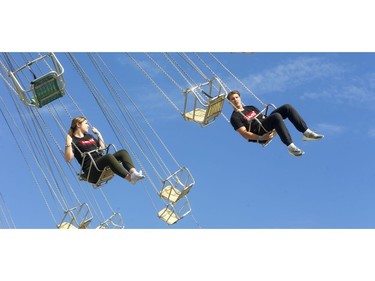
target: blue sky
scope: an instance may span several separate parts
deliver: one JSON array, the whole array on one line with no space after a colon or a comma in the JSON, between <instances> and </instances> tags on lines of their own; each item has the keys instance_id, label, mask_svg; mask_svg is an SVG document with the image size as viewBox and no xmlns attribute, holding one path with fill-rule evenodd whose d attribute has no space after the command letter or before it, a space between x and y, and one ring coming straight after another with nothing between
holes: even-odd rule
<instances>
[{"instance_id":1,"label":"blue sky","mask_svg":"<svg viewBox=\"0 0 375 281\"><path fill-rule=\"evenodd\" d=\"M85 190L102 202L104 192L114 210L122 212L127 231L109 231L61 232L54 229L54 221L6 125L0 127L0 147L7 162L0 171L2 179L0 190L4 200L0 206L10 211L1 216L12 217L16 231L7 223L1 225L2 273L10 280L33 276L50 280L50 271L40 269L41 262L54 272L60 272L62 263L78 264L90 269L99 263L97 257L111 257L100 260L101 269L125 268L125 274L134 278L165 279L166 271L161 267L160 256L188 264L189 270L182 266L169 268L170 275L186 280L208 277L224 277L240 280L247 277L259 280L322 280L342 278L373 280L372 259L374 226L372 148L375 128L373 124L374 48L371 35L373 23L372 10L365 1L340 3L315 1L313 5L305 6L295 1L252 3L249 10L239 1L231 1L230 6L191 1L175 8L168 1L156 2L139 1L120 9L98 2L90 2L90 14L85 4L65 2L55 7L44 1L23 4L22 10L19 1L5 4L4 10L18 11L2 15L2 52L22 52L55 51L66 69L65 75L69 94L62 99L72 115L78 112L67 97L72 96L93 124L99 128L107 141L122 146L102 117L88 91L68 61L65 52L73 52L91 77L95 74L94 67L88 67L86 52L111 52L102 55L121 80L128 93L135 100L180 164L188 166L197 182L189 194L193 217L188 215L171 228L157 219L147 191L155 195L149 185L132 186L116 179L99 191L84 185L78 187L72 174L68 174L80 199L84 197L79 191ZM212 52L247 86L262 100L279 105L290 102L299 110L311 128L326 135L322 142L303 143L299 134L291 128L293 139L307 153L299 160L289 155L277 138L266 148L244 142L222 116L206 128L184 121L171 104L142 74L123 52L145 52L159 59L157 52ZM132 53L154 78L169 97L180 107L183 103L180 90L156 70L155 66L140 53ZM118 278L118 270L81 270L77 268L69 271L74 277ZM229 86L241 90L245 104L255 100L224 71L214 68ZM51 122L46 109L39 111L55 134L58 145L65 144L60 130ZM0 81L0 95L14 118L18 116L4 86ZM225 103L223 114L228 118L232 109ZM105 216L111 210L106 203L101 205ZM75 255L65 249L79 250L86 255ZM48 204L57 212L56 204L49 199ZM47 195L45 182L41 179L43 193ZM59 101L55 103L57 112L61 109ZM165 161L171 161L162 149ZM171 28L178 22L178 32ZM31 165L35 161L26 153ZM101 85L100 79L93 78L94 82ZM244 51L255 54L238 54ZM58 9L58 15L50 10ZM0 109L5 110L1 101Z\"/></svg>"},{"instance_id":2,"label":"blue sky","mask_svg":"<svg viewBox=\"0 0 375 281\"><path fill-rule=\"evenodd\" d=\"M253 94L263 102L278 105L289 103L294 105L312 129L324 134L325 138L318 142L302 142L300 134L286 121L296 145L302 148L306 153L302 158L295 158L288 154L278 137L266 148L245 141L233 130L228 122L232 109L229 103L225 103L222 115L209 126L202 128L197 123L184 121L177 109L183 110L184 97L179 88L171 81L170 77L185 89L190 85L170 66L162 52L149 54L171 77L164 75L144 53L129 53L152 78L157 87L148 79L126 53L98 53L118 77L126 91L160 137L169 152L155 141L151 129L142 128L171 172L186 166L196 181L188 197L193 212L171 227L176 228L251 228L373 228L375 223L372 219L375 209L372 203L374 192L372 184L374 176L371 166L371 154L362 151L370 151L375 129L373 120L375 73L371 62L375 60L374 53L236 53L212 53L238 78L239 82L212 60L209 53L197 53L230 89L239 89L242 93L243 103L262 107ZM14 166L25 171L22 177L5 177L9 172L3 169L4 187L2 192L17 228L55 228L54 220L59 221L59 210L53 210L54 196L48 198L49 186L41 178L36 186L13 137L5 138L10 132L7 127L2 127L4 157ZM90 92L74 70L66 53L55 53L64 67L68 94L56 102L56 113L62 120L60 124L54 124L50 112L45 108L40 109L41 119L52 126L47 131L55 136L48 141L64 145L63 128L69 128L70 120L63 107L67 108L72 116L80 115L81 111L102 133L107 143L114 143L119 149L118 136L124 136L127 151L133 150L141 165L148 167L132 141L140 140L138 133L112 131ZM158 180L150 179L135 187L117 178L91 195L96 199L88 199L88 205L105 196L110 206L99 206L99 212L114 211L121 213L127 228L169 228L166 224L158 219L153 208L162 201L154 196L154 183L158 186ZM72 53L100 90L99 96L110 99L110 92L99 82L86 53ZM14 119L19 120L9 94L2 94L5 105L3 112L11 111ZM24 146L24 152L37 179L42 173L35 165L32 153ZM109 107L126 129L130 127L115 105ZM143 126L139 116L129 104L129 114ZM74 176L64 171L74 190L77 183ZM55 156L61 167L66 170L61 154L57 151ZM91 186L82 183L78 188L91 193ZM42 193L48 207L55 213L53 218L45 205ZM195 75L195 71L186 67L185 72ZM176 53L170 53L177 60L182 58ZM196 58L195 53L186 53L192 59ZM16 184L18 189L4 188ZM6 92L2 83L2 93ZM78 107L68 97L77 102ZM78 201L86 202L84 197ZM31 214L28 209L36 210Z\"/></svg>"},{"instance_id":3,"label":"blue sky","mask_svg":"<svg viewBox=\"0 0 375 281\"><path fill-rule=\"evenodd\" d=\"M196 182L188 196L193 212L171 227L157 218L153 205L157 200L148 184L133 186L117 178L99 190L93 190L90 185L83 184L75 191L84 190L101 202L104 193L114 210L122 213L126 229L190 229L223 230L218 232L203 232L204 237L209 236L212 244L205 242L202 247L209 252L215 243L228 238L226 230L292 229L291 233L276 232L276 236L272 236L273 232L230 232L228 237L239 237L241 242L251 237L268 247L267 235L281 251L285 251L281 245L300 243L304 244L317 236L313 234L300 233L295 229L374 229L373 185L374 173L372 168L371 145L374 139L373 95L374 85L373 53L257 53L249 54L225 52L213 53L254 94L264 102L279 105L290 102L299 110L311 128L324 134L325 138L318 142L302 142L301 135L287 123L295 143L307 153L301 158L293 158L277 138L266 148L245 142L231 127L227 120L232 111L229 104L224 104L223 115L212 124L204 128L195 123L184 121L173 106L139 70L126 53L100 53L101 57L122 80L127 92L146 116L179 163L189 168ZM39 191L8 128L2 125L0 133L2 141L1 148L9 166L17 167L17 172L1 168L3 182L1 192L16 228L37 229L52 229L55 225ZM119 148L115 135L103 119L97 105L71 67L65 53L56 53L64 66L68 94L54 103L63 102L73 116L78 112L72 101L67 99L70 95L94 126L99 128L107 142L114 142ZM180 109L183 105L183 96L176 86L163 76L142 53L130 53L153 78L160 88ZM217 69L220 78L232 89L240 89L244 103L257 103L252 94L241 88L242 84L232 79L227 72ZM18 119L12 100L1 83L2 100L1 108L6 113L9 109L14 119ZM65 144L60 127L51 125L51 131L60 146ZM42 117L48 125L51 120L47 107L39 110ZM88 63L86 53L72 53L79 61ZM246 241L248 251L255 249L260 253L265 249ZM50 192L41 180L40 188L47 199ZM150 53L152 57L164 63L162 53ZM169 155L159 148L166 163L170 164ZM67 166L57 152L56 157L64 170ZM238 253L229 244L224 244L228 253ZM99 209L108 215L109 208L104 203ZM54 200L48 199L46 204L53 209L56 205ZM60 104L56 108L57 115L65 115ZM127 242L120 246L137 253ZM34 162L26 150L25 154L32 167ZM197 53L200 57L209 60L208 53ZM323 236L323 243L332 239L329 231L328 236ZM86 71L94 76L93 68L87 65ZM68 178L76 185L75 176L67 174ZM71 119L62 117L67 128ZM327 242L333 249L341 245ZM151 232L156 241L160 234ZM313 243L307 251L315 252ZM258 269L265 265L257 260ZM32 168L38 179L38 169ZM344 233L341 239L350 239ZM300 253L298 247L291 250ZM99 80L92 78L99 86ZM156 246L156 252L163 250ZM176 81L179 75L173 74Z\"/></svg>"}]
</instances>

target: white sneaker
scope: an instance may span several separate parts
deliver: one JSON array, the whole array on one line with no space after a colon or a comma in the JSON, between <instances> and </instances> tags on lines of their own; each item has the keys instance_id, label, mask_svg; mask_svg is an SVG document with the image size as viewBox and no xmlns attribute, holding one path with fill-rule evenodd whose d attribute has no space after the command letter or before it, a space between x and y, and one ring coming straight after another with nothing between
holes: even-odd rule
<instances>
[{"instance_id":1,"label":"white sneaker","mask_svg":"<svg viewBox=\"0 0 375 281\"><path fill-rule=\"evenodd\" d=\"M135 171L130 175L131 179L130 177L130 181L133 185L137 182L145 177L146 176L142 175L142 170L138 171L140 172Z\"/></svg>"},{"instance_id":2,"label":"white sneaker","mask_svg":"<svg viewBox=\"0 0 375 281\"><path fill-rule=\"evenodd\" d=\"M296 147L297 148L288 148L288 152L292 155L297 157L302 156L305 152L300 149Z\"/></svg>"},{"instance_id":3,"label":"white sneaker","mask_svg":"<svg viewBox=\"0 0 375 281\"><path fill-rule=\"evenodd\" d=\"M316 132L310 131L312 132L306 132L304 133L302 138L304 142L305 141L318 140L323 138L324 136L320 134L317 134Z\"/></svg>"}]
</instances>

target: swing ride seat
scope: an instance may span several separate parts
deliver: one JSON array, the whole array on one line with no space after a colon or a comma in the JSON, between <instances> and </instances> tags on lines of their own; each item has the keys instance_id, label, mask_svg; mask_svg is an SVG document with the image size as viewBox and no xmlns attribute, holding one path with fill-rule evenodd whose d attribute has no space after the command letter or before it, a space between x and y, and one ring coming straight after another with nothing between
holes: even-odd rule
<instances>
[{"instance_id":1,"label":"swing ride seat","mask_svg":"<svg viewBox=\"0 0 375 281\"><path fill-rule=\"evenodd\" d=\"M88 176L85 174L78 174L80 180L86 181L92 184L96 188L98 188L106 183L111 180L114 176L115 175L113 171L107 165L101 172L101 174L98 180L96 181L92 181L88 180Z\"/></svg>"},{"instance_id":2,"label":"swing ride seat","mask_svg":"<svg viewBox=\"0 0 375 281\"><path fill-rule=\"evenodd\" d=\"M191 208L189 202L185 196L186 200L182 205L182 207L179 207L177 203L177 205L172 203L167 204L165 208L164 208L158 212L158 217L162 220L166 222L167 224L172 225L183 218L191 212ZM186 207L189 208L184 212L186 213L182 213L183 211ZM177 208L178 206L178 211L176 210Z\"/></svg>"},{"instance_id":3,"label":"swing ride seat","mask_svg":"<svg viewBox=\"0 0 375 281\"><path fill-rule=\"evenodd\" d=\"M173 203L175 203L183 197L187 195L191 189L193 185L194 184L189 184L188 186L184 186L184 190L180 190L175 187L171 185L169 185L165 186L159 194L162 197Z\"/></svg>"},{"instance_id":4,"label":"swing ride seat","mask_svg":"<svg viewBox=\"0 0 375 281\"><path fill-rule=\"evenodd\" d=\"M54 53L47 53L47 54L28 62L17 70L13 71L9 71L9 75L15 87L17 93L24 104L26 105L40 108L49 103L63 96L66 85L63 77L64 69ZM49 66L47 62L48 57L52 60L53 69L50 67L48 72L37 78L30 66L39 62L44 61ZM17 75L18 72L21 72L27 68L34 76L34 80L29 83L26 77L27 77L24 72L23 75ZM39 64L39 69L42 69L43 64ZM28 88L23 86L28 84Z\"/></svg>"},{"instance_id":5,"label":"swing ride seat","mask_svg":"<svg viewBox=\"0 0 375 281\"><path fill-rule=\"evenodd\" d=\"M187 195L195 183L195 182L189 170L185 167L181 167L181 168L171 175L165 180L163 182L163 186L161 191L159 192L159 196L167 200L172 203L176 203L182 198Z\"/></svg>"},{"instance_id":6,"label":"swing ride seat","mask_svg":"<svg viewBox=\"0 0 375 281\"><path fill-rule=\"evenodd\" d=\"M213 77L208 81L190 88L184 91L185 99L184 110L182 114L186 121L193 121L200 124L203 128L204 127L212 123L221 113L227 93L223 85L218 77ZM217 93L213 95L214 89Z\"/></svg>"},{"instance_id":7,"label":"swing ride seat","mask_svg":"<svg viewBox=\"0 0 375 281\"><path fill-rule=\"evenodd\" d=\"M165 208L160 211L159 210L158 217L163 220L167 223L167 224L172 225L174 224L181 219L175 212L171 210L167 207L165 207Z\"/></svg>"},{"instance_id":8,"label":"swing ride seat","mask_svg":"<svg viewBox=\"0 0 375 281\"><path fill-rule=\"evenodd\" d=\"M57 227L60 229L88 229L89 224L91 223L92 219L85 221L82 223L77 227L72 224L72 223L67 222L63 222Z\"/></svg>"},{"instance_id":9,"label":"swing ride seat","mask_svg":"<svg viewBox=\"0 0 375 281\"><path fill-rule=\"evenodd\" d=\"M107 166L102 170L99 169L96 164L91 154L94 152L101 152L106 151L106 155L112 145L116 151L115 145L111 144L110 144L102 150L100 151L97 149L88 152L82 153L83 157L82 164L84 163L84 160L87 156L91 158L91 163L90 165L88 174L85 174L82 169L83 167L82 165L81 168L80 173L78 173L79 180L82 180L88 182L92 184L94 188L98 188L105 184L112 179L115 175L113 171L111 170L109 166ZM88 180L90 175L91 168L95 168L97 171L101 172L99 179L95 182Z\"/></svg>"},{"instance_id":10,"label":"swing ride seat","mask_svg":"<svg viewBox=\"0 0 375 281\"><path fill-rule=\"evenodd\" d=\"M96 229L123 229L125 228L124 223L122 217L120 213L113 213L109 218L96 227Z\"/></svg>"},{"instance_id":11,"label":"swing ride seat","mask_svg":"<svg viewBox=\"0 0 375 281\"><path fill-rule=\"evenodd\" d=\"M63 96L64 95L65 85L64 81L61 75L60 76L54 71L52 71L36 79L31 82L31 89L33 93L33 97L30 102L40 108L49 103Z\"/></svg>"},{"instance_id":12,"label":"swing ride seat","mask_svg":"<svg viewBox=\"0 0 375 281\"><path fill-rule=\"evenodd\" d=\"M160 194L160 195L171 202L175 203L176 202L188 193L188 191L186 192L182 192L174 187L170 185L163 188L163 189ZM190 191L190 188L189 189Z\"/></svg>"},{"instance_id":13,"label":"swing ride seat","mask_svg":"<svg viewBox=\"0 0 375 281\"><path fill-rule=\"evenodd\" d=\"M97 188L106 183L113 178L115 174L114 173L108 166L103 169L99 179L98 180L95 184L95 188L96 186Z\"/></svg>"},{"instance_id":14,"label":"swing ride seat","mask_svg":"<svg viewBox=\"0 0 375 281\"><path fill-rule=\"evenodd\" d=\"M81 223L78 228L79 229L87 229L93 218L91 218L82 222Z\"/></svg>"},{"instance_id":15,"label":"swing ride seat","mask_svg":"<svg viewBox=\"0 0 375 281\"><path fill-rule=\"evenodd\" d=\"M66 222L62 222L58 227L58 229L77 229L77 227L76 227L70 223Z\"/></svg>"},{"instance_id":16,"label":"swing ride seat","mask_svg":"<svg viewBox=\"0 0 375 281\"><path fill-rule=\"evenodd\" d=\"M217 118L221 113L226 96L224 94L213 98L209 100L207 105L205 109L201 108L196 108L193 110L184 114L184 116L185 120L192 121L199 123L205 126L209 124Z\"/></svg>"},{"instance_id":17,"label":"swing ride seat","mask_svg":"<svg viewBox=\"0 0 375 281\"><path fill-rule=\"evenodd\" d=\"M79 206L74 207L63 212L66 213L61 221L61 223L57 226L58 228L59 229L87 229L93 218L90 211L89 206L85 203L84 203Z\"/></svg>"},{"instance_id":18,"label":"swing ride seat","mask_svg":"<svg viewBox=\"0 0 375 281\"><path fill-rule=\"evenodd\" d=\"M273 104L266 104L263 109L257 114L253 117L248 120L249 122L249 123L253 120L254 120L259 123L260 126L266 131L263 127L261 123L261 122L258 117L262 114L265 117L269 116L268 115L268 111L271 106L273 109L277 109L277 107ZM250 142L258 143L265 147L273 140L271 139L269 140L265 140L261 141L257 140L247 140Z\"/></svg>"}]
</instances>

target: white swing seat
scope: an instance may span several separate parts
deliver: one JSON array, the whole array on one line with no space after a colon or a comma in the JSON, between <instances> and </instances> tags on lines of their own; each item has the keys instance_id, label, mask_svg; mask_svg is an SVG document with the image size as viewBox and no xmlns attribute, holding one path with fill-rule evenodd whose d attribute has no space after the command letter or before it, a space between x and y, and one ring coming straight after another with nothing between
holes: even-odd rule
<instances>
[{"instance_id":1,"label":"white swing seat","mask_svg":"<svg viewBox=\"0 0 375 281\"><path fill-rule=\"evenodd\" d=\"M96 229L124 229L125 227L122 217L120 213L114 213L106 220L96 227Z\"/></svg>"},{"instance_id":2,"label":"white swing seat","mask_svg":"<svg viewBox=\"0 0 375 281\"><path fill-rule=\"evenodd\" d=\"M160 193L160 196L164 198L173 203L175 203L182 198L182 197L187 195L191 189L191 187L194 185L192 184L191 184L185 188L181 191L171 185L164 187Z\"/></svg>"},{"instance_id":3,"label":"white swing seat","mask_svg":"<svg viewBox=\"0 0 375 281\"><path fill-rule=\"evenodd\" d=\"M171 185L164 187L160 194L160 196L161 196L173 203L177 201L180 197L182 192L172 186Z\"/></svg>"},{"instance_id":4,"label":"white swing seat","mask_svg":"<svg viewBox=\"0 0 375 281\"><path fill-rule=\"evenodd\" d=\"M207 82L198 85L188 89L184 91L185 99L184 110L182 114L186 121L192 121L198 123L203 127L210 124L221 114L222 110L227 94L220 80L216 76ZM217 94L213 96L213 89L218 88ZM204 87L208 88L207 93L203 89ZM200 90L204 95L199 92Z\"/></svg>"},{"instance_id":5,"label":"white swing seat","mask_svg":"<svg viewBox=\"0 0 375 281\"><path fill-rule=\"evenodd\" d=\"M177 203L179 200L187 195L195 183L194 179L187 167L180 167L179 169L163 181L163 185L159 194L160 197L165 199L172 203Z\"/></svg>"},{"instance_id":6,"label":"white swing seat","mask_svg":"<svg viewBox=\"0 0 375 281\"><path fill-rule=\"evenodd\" d=\"M82 222L79 226L78 229L87 229L92 220L92 218L91 218L87 220Z\"/></svg>"},{"instance_id":7,"label":"white swing seat","mask_svg":"<svg viewBox=\"0 0 375 281\"><path fill-rule=\"evenodd\" d=\"M206 109L198 108L195 109L185 114L185 119L187 119L195 122L200 123L203 125L207 125L213 121L221 114L223 106L226 97L225 95L221 95L216 97L215 97L209 101L206 107Z\"/></svg>"},{"instance_id":8,"label":"white swing seat","mask_svg":"<svg viewBox=\"0 0 375 281\"><path fill-rule=\"evenodd\" d=\"M87 229L93 218L89 207L88 204L84 203L80 205L64 211L65 214L61 222L57 227L59 229Z\"/></svg>"},{"instance_id":9,"label":"white swing seat","mask_svg":"<svg viewBox=\"0 0 375 281\"><path fill-rule=\"evenodd\" d=\"M193 121L199 123L205 123L205 120L206 110L201 108L197 108L185 114L184 116L186 120Z\"/></svg>"},{"instance_id":10,"label":"white swing seat","mask_svg":"<svg viewBox=\"0 0 375 281\"><path fill-rule=\"evenodd\" d=\"M158 217L163 220L168 224L171 225L176 223L176 222L180 220L180 218L176 213L172 211L167 207L165 207L165 208L160 211L159 210Z\"/></svg>"},{"instance_id":11,"label":"white swing seat","mask_svg":"<svg viewBox=\"0 0 375 281\"><path fill-rule=\"evenodd\" d=\"M89 224L91 223L92 219L89 219L89 220L82 222L78 227L78 228L72 224L68 222L63 222L57 227L60 229L87 229Z\"/></svg>"},{"instance_id":12,"label":"white swing seat","mask_svg":"<svg viewBox=\"0 0 375 281\"><path fill-rule=\"evenodd\" d=\"M163 209L158 212L158 217L165 222L170 225L175 224L175 223L183 218L191 212L191 207L188 199L187 196L184 196L183 200L179 200L178 202L174 203L168 203Z\"/></svg>"},{"instance_id":13,"label":"white swing seat","mask_svg":"<svg viewBox=\"0 0 375 281\"><path fill-rule=\"evenodd\" d=\"M58 227L58 229L76 229L78 228L73 225L73 224L66 222L62 222Z\"/></svg>"}]
</instances>

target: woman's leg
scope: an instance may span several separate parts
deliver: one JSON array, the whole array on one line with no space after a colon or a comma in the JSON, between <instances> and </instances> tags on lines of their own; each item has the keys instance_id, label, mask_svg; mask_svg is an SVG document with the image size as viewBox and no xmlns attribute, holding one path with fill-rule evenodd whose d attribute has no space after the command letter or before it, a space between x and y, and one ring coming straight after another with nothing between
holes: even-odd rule
<instances>
[{"instance_id":1,"label":"woman's leg","mask_svg":"<svg viewBox=\"0 0 375 281\"><path fill-rule=\"evenodd\" d=\"M96 183L100 177L101 173L101 171L98 171L95 167L93 164L87 176L87 178L88 182L92 183Z\"/></svg>"},{"instance_id":2,"label":"woman's leg","mask_svg":"<svg viewBox=\"0 0 375 281\"><path fill-rule=\"evenodd\" d=\"M97 167L101 170L102 170L106 167L109 166L114 173L119 176L123 178L126 178L129 173L129 171L124 168L124 166L119 163L119 161L114 155L110 154L107 154L103 156L96 161Z\"/></svg>"},{"instance_id":3,"label":"woman's leg","mask_svg":"<svg viewBox=\"0 0 375 281\"><path fill-rule=\"evenodd\" d=\"M117 160L121 162L124 168L129 171L132 170L134 170L134 164L129 154L126 150L122 149L113 154L113 155Z\"/></svg>"},{"instance_id":4,"label":"woman's leg","mask_svg":"<svg viewBox=\"0 0 375 281\"><path fill-rule=\"evenodd\" d=\"M136 171L132 160L130 156L126 150L123 149L118 151L113 154L108 154L97 160L97 164L102 170L106 166L110 166L113 172L129 181L133 184L140 180L144 178L141 171Z\"/></svg>"}]
</instances>

